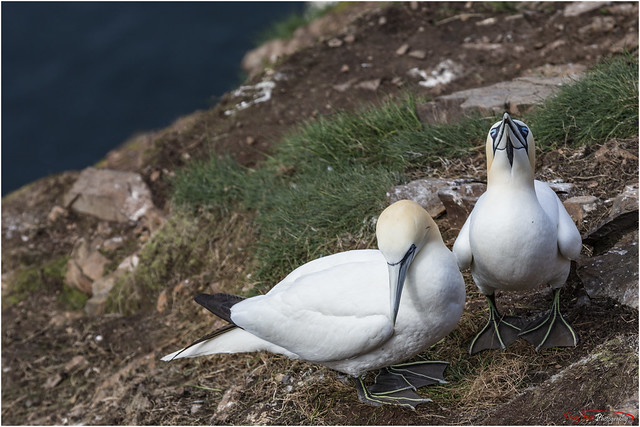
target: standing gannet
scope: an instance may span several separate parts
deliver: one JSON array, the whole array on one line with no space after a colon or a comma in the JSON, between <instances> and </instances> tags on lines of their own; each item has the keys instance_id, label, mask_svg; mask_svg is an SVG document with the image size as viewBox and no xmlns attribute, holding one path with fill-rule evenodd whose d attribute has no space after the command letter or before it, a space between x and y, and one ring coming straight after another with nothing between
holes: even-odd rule
<instances>
[{"instance_id":1,"label":"standing gannet","mask_svg":"<svg viewBox=\"0 0 640 427\"><path fill-rule=\"evenodd\" d=\"M376 405L387 403L413 407L430 399L422 399L414 390L425 385L445 382L442 376L446 362L418 362L395 365L416 355L441 339L454 329L463 311L465 296L464 282L453 254L445 245L435 222L419 204L403 199L391 205L382 212L377 222L376 233L379 250L353 250L320 258L298 267L266 294L246 299L226 294L198 294L196 301L230 324L202 338L184 349L165 356L162 360L211 354L265 351L320 364L354 377L360 401ZM362 379L366 372L382 368L374 384L366 388Z\"/></svg>"},{"instance_id":2,"label":"standing gannet","mask_svg":"<svg viewBox=\"0 0 640 427\"><path fill-rule=\"evenodd\" d=\"M503 119L491 126L486 143L487 167L487 190L479 199L461 230L453 248L461 269L471 267L472 277L481 292L486 296L489 307L489 320L473 340L468 351L472 354L490 348L504 348L521 336L535 345L537 349L558 346L576 346L577 335L560 313L559 296L570 270L570 260L578 257L581 250L581 237L575 225L559 199L547 184L534 179L535 145L532 133L525 123L513 119L505 112ZM516 318L500 315L495 304L495 290L511 291L535 288L547 283L555 290L551 310L547 316L520 329Z\"/></svg>"}]
</instances>

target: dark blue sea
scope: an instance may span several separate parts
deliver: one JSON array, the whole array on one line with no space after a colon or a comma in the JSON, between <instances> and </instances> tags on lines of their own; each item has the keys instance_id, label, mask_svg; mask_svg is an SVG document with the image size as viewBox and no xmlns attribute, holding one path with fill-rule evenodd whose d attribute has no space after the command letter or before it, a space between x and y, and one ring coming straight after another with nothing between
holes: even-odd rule
<instances>
[{"instance_id":1,"label":"dark blue sea","mask_svg":"<svg viewBox=\"0 0 640 427\"><path fill-rule=\"evenodd\" d=\"M182 3L80 2L2 2L2 196L36 179L53 173L90 166L135 133L165 127L182 115L212 106L221 95L242 83L241 59L248 50L256 46L257 36L274 21L304 10L305 4L300 2L188 2Z\"/></svg>"}]
</instances>

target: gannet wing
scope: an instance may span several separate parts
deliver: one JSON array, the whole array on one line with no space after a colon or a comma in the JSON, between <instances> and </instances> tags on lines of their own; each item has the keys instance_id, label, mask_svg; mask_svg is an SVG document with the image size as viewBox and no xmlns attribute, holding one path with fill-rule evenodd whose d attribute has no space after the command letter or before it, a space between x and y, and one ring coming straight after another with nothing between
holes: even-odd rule
<instances>
[{"instance_id":1,"label":"gannet wing","mask_svg":"<svg viewBox=\"0 0 640 427\"><path fill-rule=\"evenodd\" d=\"M561 201L552 189L546 183L536 180L534 181L536 194L539 202L545 212L549 217L557 226L557 235L558 247L560 254L566 258L574 260L578 258L582 247L582 242L580 234L576 226Z\"/></svg>"},{"instance_id":2,"label":"gannet wing","mask_svg":"<svg viewBox=\"0 0 640 427\"><path fill-rule=\"evenodd\" d=\"M344 252L315 260L297 269L267 294L242 301L231 308L231 317L234 323L257 337L281 347L311 362L322 362L345 359L365 353L380 346L393 335L393 325L389 317L389 295L387 266L383 256L374 250Z\"/></svg>"},{"instance_id":3,"label":"gannet wing","mask_svg":"<svg viewBox=\"0 0 640 427\"><path fill-rule=\"evenodd\" d=\"M470 226L475 209L474 207L461 229L452 249L452 252L455 254L457 261L459 269L465 269L470 267L473 260L473 256L470 241ZM484 195L483 193L478 199L475 206L477 207L481 205Z\"/></svg>"}]
</instances>

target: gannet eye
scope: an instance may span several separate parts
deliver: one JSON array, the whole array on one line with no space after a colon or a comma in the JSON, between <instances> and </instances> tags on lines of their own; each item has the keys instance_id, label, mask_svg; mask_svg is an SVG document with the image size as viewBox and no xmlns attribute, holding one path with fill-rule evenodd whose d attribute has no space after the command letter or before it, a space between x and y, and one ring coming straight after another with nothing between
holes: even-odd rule
<instances>
[{"instance_id":1,"label":"gannet eye","mask_svg":"<svg viewBox=\"0 0 640 427\"><path fill-rule=\"evenodd\" d=\"M490 135L494 141L496 137L498 132L498 128L494 128L490 130Z\"/></svg>"},{"instance_id":2,"label":"gannet eye","mask_svg":"<svg viewBox=\"0 0 640 427\"><path fill-rule=\"evenodd\" d=\"M526 126L520 126L520 131L522 135L526 138L528 136L529 130Z\"/></svg>"}]
</instances>

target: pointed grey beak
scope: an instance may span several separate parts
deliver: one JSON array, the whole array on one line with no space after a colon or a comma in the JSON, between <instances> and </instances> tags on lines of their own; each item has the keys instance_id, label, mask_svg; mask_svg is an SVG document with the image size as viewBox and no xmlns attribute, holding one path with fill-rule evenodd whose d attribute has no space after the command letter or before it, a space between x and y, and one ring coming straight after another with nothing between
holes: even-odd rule
<instances>
[{"instance_id":1,"label":"pointed grey beak","mask_svg":"<svg viewBox=\"0 0 640 427\"><path fill-rule=\"evenodd\" d=\"M507 131L507 127L510 127L513 122L509 114L505 112L503 118L503 123L501 127L507 132L507 140L506 147L507 157L511 166L513 166L513 145L509 136L509 132Z\"/></svg>"},{"instance_id":2,"label":"pointed grey beak","mask_svg":"<svg viewBox=\"0 0 640 427\"><path fill-rule=\"evenodd\" d=\"M513 165L514 153L514 149L524 148L526 152L528 149L528 145L526 141L523 137L516 124L511 118L509 114L505 112L503 116L503 120L498 130L497 136L494 140L493 151L495 156L496 150L505 150L511 167ZM515 145L512 138L515 138L516 142ZM502 144L504 138L505 143Z\"/></svg>"},{"instance_id":3,"label":"pointed grey beak","mask_svg":"<svg viewBox=\"0 0 640 427\"><path fill-rule=\"evenodd\" d=\"M390 295L390 314L394 327L396 320L407 271L416 254L416 246L412 244L407 252L402 259L402 260L396 263L388 263Z\"/></svg>"}]
</instances>

